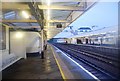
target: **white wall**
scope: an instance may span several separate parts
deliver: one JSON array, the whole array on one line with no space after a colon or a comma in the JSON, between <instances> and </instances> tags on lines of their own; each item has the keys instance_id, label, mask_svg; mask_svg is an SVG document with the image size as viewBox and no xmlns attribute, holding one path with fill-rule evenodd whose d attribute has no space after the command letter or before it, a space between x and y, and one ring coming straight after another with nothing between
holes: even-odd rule
<instances>
[{"instance_id":1,"label":"white wall","mask_svg":"<svg viewBox=\"0 0 120 81\"><path fill-rule=\"evenodd\" d=\"M9 54L9 27L6 27L6 49L2 50L0 50L0 71L2 69L3 61L6 61L6 58L9 58L11 54Z\"/></svg>"},{"instance_id":2,"label":"white wall","mask_svg":"<svg viewBox=\"0 0 120 81\"><path fill-rule=\"evenodd\" d=\"M25 39L24 35L25 37L25 33L23 32L19 32L22 33L23 37L19 38L20 37L17 38L16 36L17 32L11 32L10 35L10 47L11 53L15 53L14 54L20 57L26 58L26 52Z\"/></svg>"},{"instance_id":3,"label":"white wall","mask_svg":"<svg viewBox=\"0 0 120 81\"><path fill-rule=\"evenodd\" d=\"M71 43L71 39L70 40L69 38L65 40L69 43Z\"/></svg>"},{"instance_id":4,"label":"white wall","mask_svg":"<svg viewBox=\"0 0 120 81\"><path fill-rule=\"evenodd\" d=\"M77 44L77 39L76 38L72 38L71 41L72 44Z\"/></svg>"},{"instance_id":5,"label":"white wall","mask_svg":"<svg viewBox=\"0 0 120 81\"><path fill-rule=\"evenodd\" d=\"M38 33L34 32L26 32L26 43L25 41L26 45L26 51L27 53L31 53L38 52L38 49L40 53L41 51L41 47L40 49L41 42L40 35Z\"/></svg>"},{"instance_id":6,"label":"white wall","mask_svg":"<svg viewBox=\"0 0 120 81\"><path fill-rule=\"evenodd\" d=\"M40 43L41 43L40 39L40 35L36 32L21 32L22 34L23 35L19 38L20 37L16 37L17 32L11 32L10 35L10 55L9 52L9 27L6 27L6 49L2 50L0 50L0 71L10 64L11 63L16 60L20 58L19 57L27 58L26 57L26 51L29 52L34 52L39 51L37 52L41 51L39 47L40 47ZM27 49L29 50L26 50Z\"/></svg>"},{"instance_id":7,"label":"white wall","mask_svg":"<svg viewBox=\"0 0 120 81\"><path fill-rule=\"evenodd\" d=\"M41 43L40 36L37 32L29 32L15 31L16 32L11 32L11 36L10 34L11 38L11 42L10 40L11 46L10 44L11 50L11 52L16 54L17 56L21 57L26 58L26 53L28 53L41 52L40 43ZM19 33L22 35L20 38L15 36Z\"/></svg>"}]
</instances>

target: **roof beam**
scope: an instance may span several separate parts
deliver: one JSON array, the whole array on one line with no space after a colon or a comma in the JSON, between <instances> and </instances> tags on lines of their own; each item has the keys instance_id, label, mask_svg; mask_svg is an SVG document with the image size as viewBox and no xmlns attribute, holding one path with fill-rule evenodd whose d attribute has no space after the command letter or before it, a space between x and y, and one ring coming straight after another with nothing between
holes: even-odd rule
<instances>
[{"instance_id":1,"label":"roof beam","mask_svg":"<svg viewBox=\"0 0 120 81\"><path fill-rule=\"evenodd\" d=\"M10 2L12 3L7 2L6 3L2 3L2 7L3 11L5 9L15 10L19 10L30 9L28 5L26 4L14 3Z\"/></svg>"},{"instance_id":2,"label":"roof beam","mask_svg":"<svg viewBox=\"0 0 120 81\"><path fill-rule=\"evenodd\" d=\"M33 23L38 21L36 20L19 20L13 19L15 20L11 19L13 20L2 20L3 23L9 22L10 23Z\"/></svg>"},{"instance_id":3,"label":"roof beam","mask_svg":"<svg viewBox=\"0 0 120 81\"><path fill-rule=\"evenodd\" d=\"M79 2L84 0L52 0L52 2ZM3 2L30 2L30 0L0 0ZM47 2L44 0L36 0L36 2Z\"/></svg>"},{"instance_id":4,"label":"roof beam","mask_svg":"<svg viewBox=\"0 0 120 81\"><path fill-rule=\"evenodd\" d=\"M66 23L70 22L71 21L61 20L48 20L50 21L46 21L51 23L55 22Z\"/></svg>"},{"instance_id":5,"label":"roof beam","mask_svg":"<svg viewBox=\"0 0 120 81\"><path fill-rule=\"evenodd\" d=\"M73 6L61 6L53 5L49 6L45 5L39 5L40 10L41 9L46 9L44 10L48 9L59 10L66 10L79 11L83 11L83 8L81 6L77 7Z\"/></svg>"},{"instance_id":6,"label":"roof beam","mask_svg":"<svg viewBox=\"0 0 120 81\"><path fill-rule=\"evenodd\" d=\"M0 22L7 23L5 22L14 23L37 23L37 20L26 19L24 20L12 19L10 20L4 19L1 21ZM61 20L48 20L50 21L46 21L52 23L52 22L56 22L67 23L71 21Z\"/></svg>"},{"instance_id":7,"label":"roof beam","mask_svg":"<svg viewBox=\"0 0 120 81\"><path fill-rule=\"evenodd\" d=\"M58 10L66 10L79 11L83 11L84 10L82 6L77 7L73 6L64 6L50 5L51 6L43 5L39 5L39 9L44 9L45 10L49 9ZM19 10L30 9L28 5L26 4L22 4L18 3L20 4L16 3L3 3L2 8L3 10L7 9L10 10L8 9L13 10Z\"/></svg>"},{"instance_id":8,"label":"roof beam","mask_svg":"<svg viewBox=\"0 0 120 81\"><path fill-rule=\"evenodd\" d=\"M10 28L23 28L23 29L27 29L27 28L40 28L40 26L9 26ZM51 29L52 30L51 28L56 28L56 26L49 26L49 28L47 28L48 26L45 26L45 29L44 30L48 30L48 29ZM54 29L53 29L54 30Z\"/></svg>"}]
</instances>

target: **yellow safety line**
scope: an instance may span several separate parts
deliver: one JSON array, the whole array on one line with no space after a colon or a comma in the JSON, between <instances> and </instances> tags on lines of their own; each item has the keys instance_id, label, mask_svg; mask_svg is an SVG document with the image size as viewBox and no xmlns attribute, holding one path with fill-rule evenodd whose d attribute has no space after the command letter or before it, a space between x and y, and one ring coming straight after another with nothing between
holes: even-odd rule
<instances>
[{"instance_id":1,"label":"yellow safety line","mask_svg":"<svg viewBox=\"0 0 120 81\"><path fill-rule=\"evenodd\" d=\"M62 69L61 68L61 67L56 57L54 52L53 51L53 50L52 46L51 49L53 53L53 54L54 57L59 69L63 79L65 80L63 81L66 81L66 79Z\"/></svg>"}]
</instances>

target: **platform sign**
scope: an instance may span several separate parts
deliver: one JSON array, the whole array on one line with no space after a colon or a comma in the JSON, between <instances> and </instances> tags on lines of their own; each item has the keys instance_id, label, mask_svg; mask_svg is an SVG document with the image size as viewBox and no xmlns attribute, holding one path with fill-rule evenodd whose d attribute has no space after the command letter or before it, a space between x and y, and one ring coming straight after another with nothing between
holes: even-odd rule
<instances>
[{"instance_id":1,"label":"platform sign","mask_svg":"<svg viewBox=\"0 0 120 81\"><path fill-rule=\"evenodd\" d=\"M57 28L62 28L62 24L57 24Z\"/></svg>"}]
</instances>

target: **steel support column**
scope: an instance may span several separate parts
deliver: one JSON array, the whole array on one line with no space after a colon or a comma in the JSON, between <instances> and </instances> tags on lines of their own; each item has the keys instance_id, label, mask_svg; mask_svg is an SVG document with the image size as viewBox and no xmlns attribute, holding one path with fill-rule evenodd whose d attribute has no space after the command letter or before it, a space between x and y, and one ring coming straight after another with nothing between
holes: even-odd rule
<instances>
[{"instance_id":1,"label":"steel support column","mask_svg":"<svg viewBox=\"0 0 120 81\"><path fill-rule=\"evenodd\" d=\"M41 59L44 59L44 30L41 30L41 45L42 43L41 47L42 51L41 52Z\"/></svg>"}]
</instances>

